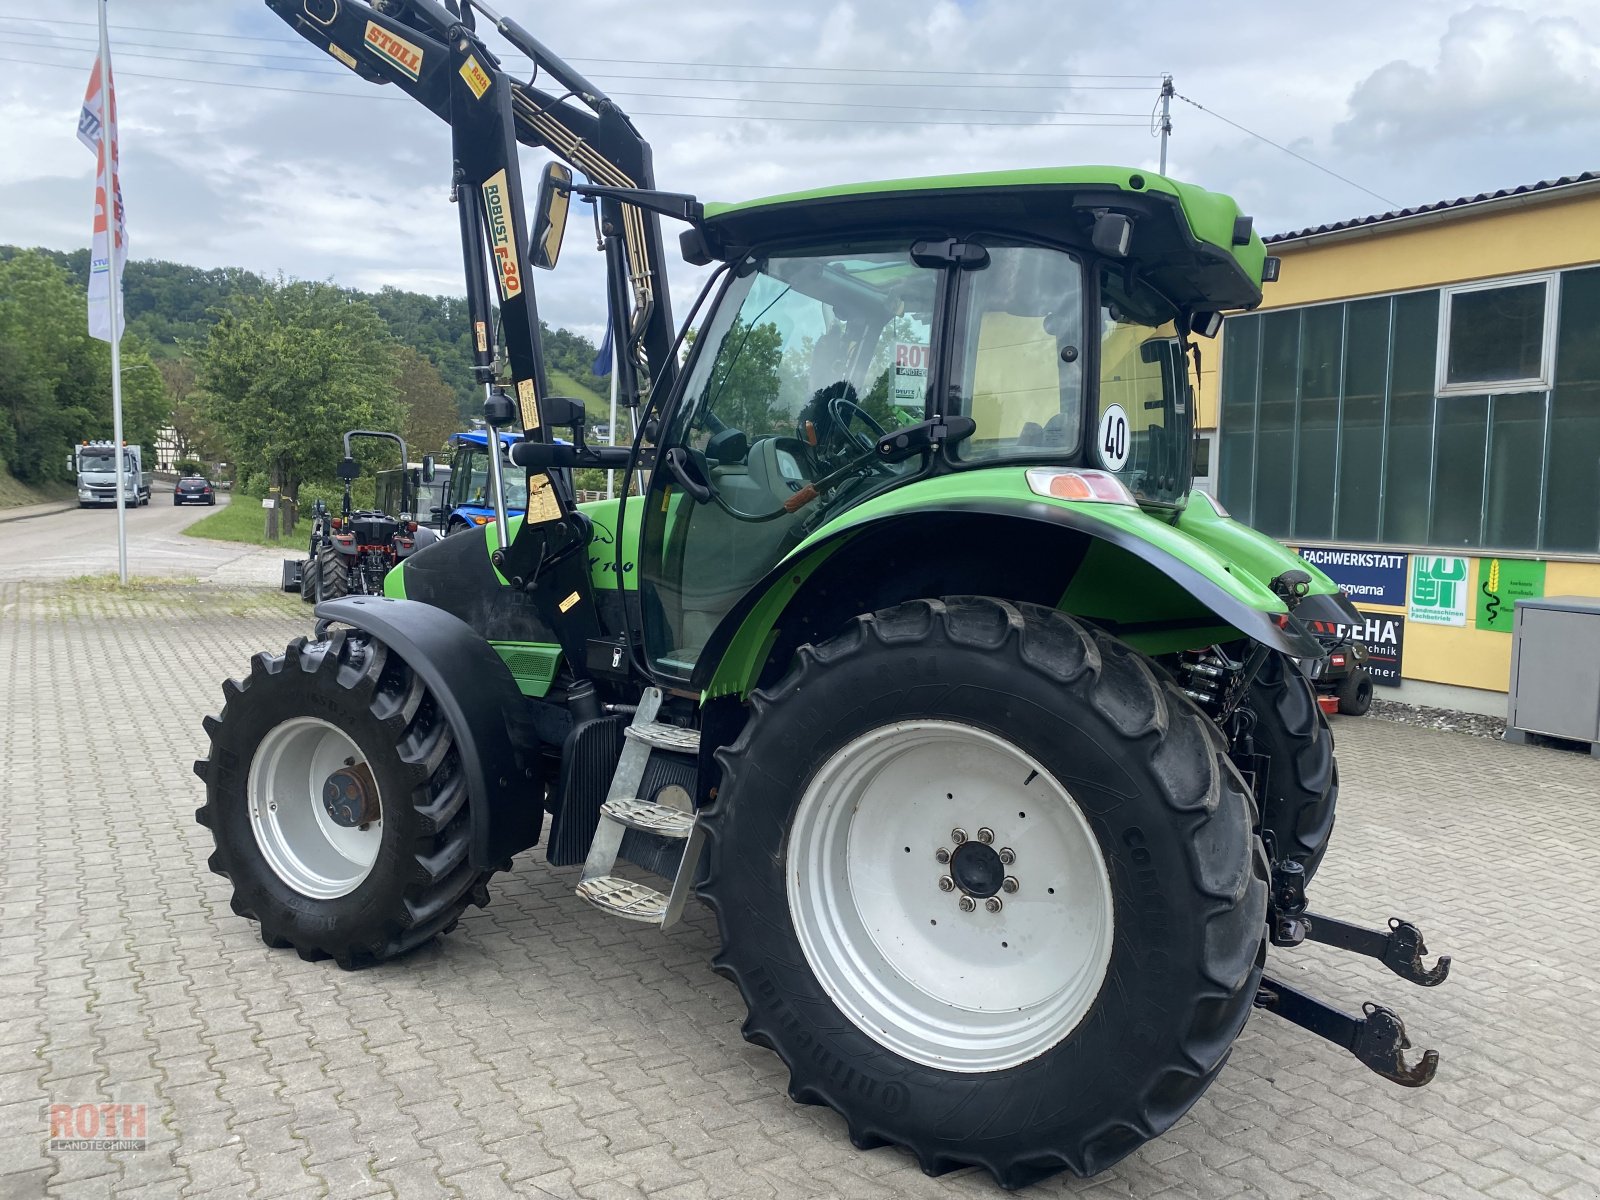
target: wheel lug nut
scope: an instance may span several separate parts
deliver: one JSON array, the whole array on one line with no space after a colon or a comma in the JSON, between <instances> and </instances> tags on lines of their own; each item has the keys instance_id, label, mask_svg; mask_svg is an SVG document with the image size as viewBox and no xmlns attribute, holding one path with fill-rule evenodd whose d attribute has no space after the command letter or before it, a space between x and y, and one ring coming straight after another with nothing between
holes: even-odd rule
<instances>
[{"instance_id":1,"label":"wheel lug nut","mask_svg":"<svg viewBox=\"0 0 1600 1200\"><path fill-rule=\"evenodd\" d=\"M964 830L958 827L952 830L951 835L951 840L958 845L965 843L968 836Z\"/></svg>"},{"instance_id":2,"label":"wheel lug nut","mask_svg":"<svg viewBox=\"0 0 1600 1200\"><path fill-rule=\"evenodd\" d=\"M1002 848L999 852L1000 861L1005 865L1011 865L1015 860L1015 855L1013 850L1009 848Z\"/></svg>"},{"instance_id":3,"label":"wheel lug nut","mask_svg":"<svg viewBox=\"0 0 1600 1200\"><path fill-rule=\"evenodd\" d=\"M993 830L985 827L979 829L976 836L979 842L987 845L992 843L995 837Z\"/></svg>"},{"instance_id":4,"label":"wheel lug nut","mask_svg":"<svg viewBox=\"0 0 1600 1200\"><path fill-rule=\"evenodd\" d=\"M948 863L950 859L950 852L946 849L942 847L936 850L935 857L940 864Z\"/></svg>"},{"instance_id":5,"label":"wheel lug nut","mask_svg":"<svg viewBox=\"0 0 1600 1200\"><path fill-rule=\"evenodd\" d=\"M1004 880L1002 884L1002 890L1008 894L1013 894L1017 892L1020 886L1016 878L1008 876Z\"/></svg>"},{"instance_id":6,"label":"wheel lug nut","mask_svg":"<svg viewBox=\"0 0 1600 1200\"><path fill-rule=\"evenodd\" d=\"M986 902L985 906L988 912L996 913L1002 910L1002 901L997 897L990 897Z\"/></svg>"},{"instance_id":7,"label":"wheel lug nut","mask_svg":"<svg viewBox=\"0 0 1600 1200\"><path fill-rule=\"evenodd\" d=\"M959 906L962 912L970 912L974 911L976 904L972 897L968 896L962 896L959 901Z\"/></svg>"},{"instance_id":8,"label":"wheel lug nut","mask_svg":"<svg viewBox=\"0 0 1600 1200\"><path fill-rule=\"evenodd\" d=\"M941 891L948 892L954 890L955 885L953 880L949 875L939 876L938 885Z\"/></svg>"}]
</instances>

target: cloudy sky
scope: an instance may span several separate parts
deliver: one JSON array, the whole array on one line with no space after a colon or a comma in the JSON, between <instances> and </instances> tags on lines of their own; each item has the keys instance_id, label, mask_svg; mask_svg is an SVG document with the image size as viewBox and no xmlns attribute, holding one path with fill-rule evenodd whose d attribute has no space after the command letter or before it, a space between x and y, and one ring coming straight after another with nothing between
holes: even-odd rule
<instances>
[{"instance_id":1,"label":"cloudy sky","mask_svg":"<svg viewBox=\"0 0 1600 1200\"><path fill-rule=\"evenodd\" d=\"M733 200L849 180L1049 164L1108 162L1153 169L1158 158L1148 121L1163 71L1206 112L1177 101L1168 173L1237 195L1265 233L1600 168L1600 5L1591 0L1531 0L1495 5L1446 0L1346 0L1330 7L1247 0L1225 5L1017 0L697 0L696 4L602 0L562 6L494 0L620 102L654 145L659 187ZM363 83L297 37L258 0L109 0L122 125L123 186L134 256L275 272L371 288L387 283L432 293L461 291L446 126L395 91ZM75 140L75 118L94 53L94 0L0 1L0 241L69 249L88 243L94 158ZM537 279L545 319L596 333L605 320L598 257L575 219L559 271ZM1355 182L1343 182L1211 114L1216 113ZM673 277L679 316L696 277L686 266ZM525 179L535 181L541 158L524 152Z\"/></svg>"}]
</instances>

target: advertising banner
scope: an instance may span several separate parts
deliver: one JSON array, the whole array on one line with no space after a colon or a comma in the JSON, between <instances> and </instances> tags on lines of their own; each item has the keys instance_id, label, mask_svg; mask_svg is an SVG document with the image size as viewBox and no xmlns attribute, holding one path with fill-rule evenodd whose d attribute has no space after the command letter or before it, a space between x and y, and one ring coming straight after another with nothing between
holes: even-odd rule
<instances>
[{"instance_id":1,"label":"advertising banner","mask_svg":"<svg viewBox=\"0 0 1600 1200\"><path fill-rule=\"evenodd\" d=\"M1466 622L1468 563L1466 558L1426 555L1414 555L1411 560L1412 568L1408 619L1414 622L1437 625L1464 626Z\"/></svg>"},{"instance_id":2,"label":"advertising banner","mask_svg":"<svg viewBox=\"0 0 1600 1200\"><path fill-rule=\"evenodd\" d=\"M1401 684L1405 621L1401 615L1357 609L1364 623L1352 625L1341 622L1311 621L1310 625L1314 633L1348 636L1365 645L1369 652L1368 670L1374 685L1398 688Z\"/></svg>"},{"instance_id":3,"label":"advertising banner","mask_svg":"<svg viewBox=\"0 0 1600 1200\"><path fill-rule=\"evenodd\" d=\"M1406 554L1348 548L1301 548L1298 553L1304 561L1319 568L1332 579L1358 604L1404 607L1406 600L1406 582L1408 558Z\"/></svg>"},{"instance_id":4,"label":"advertising banner","mask_svg":"<svg viewBox=\"0 0 1600 1200\"><path fill-rule=\"evenodd\" d=\"M1545 592L1545 562L1495 558L1479 560L1479 581L1476 600L1475 625L1478 629L1512 633L1515 600L1543 596Z\"/></svg>"}]
</instances>

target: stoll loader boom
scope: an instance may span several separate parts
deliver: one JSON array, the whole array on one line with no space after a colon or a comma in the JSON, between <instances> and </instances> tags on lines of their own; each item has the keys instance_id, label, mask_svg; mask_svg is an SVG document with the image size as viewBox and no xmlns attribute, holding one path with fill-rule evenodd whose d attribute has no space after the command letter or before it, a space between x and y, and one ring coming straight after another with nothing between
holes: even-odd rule
<instances>
[{"instance_id":1,"label":"stoll loader boom","mask_svg":"<svg viewBox=\"0 0 1600 1200\"><path fill-rule=\"evenodd\" d=\"M1255 307L1276 265L1231 199L1140 170L1084 166L853 184L726 206L655 191L649 148L613 102L524 31L473 0L267 0L295 30L367 80L395 85L449 123L467 292L486 422L521 433L511 459L528 473L528 512L423 548L387 575L384 595L320 603L316 630L228 683L201 774L216 869L267 944L353 968L393 958L450 929L516 855L541 843L549 865L578 867L577 896L619 918L670 927L696 891L718 918L716 969L736 982L750 1010L743 1035L783 1056L795 1099L833 1106L858 1146L905 1145L931 1173L975 1163L1005 1186L1105 1168L1173 1124L1213 1080L1253 1007L1342 1045L1380 1075L1412 1087L1433 1077L1436 1053L1408 1062L1404 1025L1376 1003L1351 1016L1263 973L1269 949L1314 941L1358 952L1423 986L1444 980L1408 921L1372 931L1308 911L1305 891L1329 843L1338 789L1332 742L1302 665L1320 652L1304 621L1347 616L1333 583L1190 487L1198 345L1229 310ZM548 393L530 268L554 263L572 200L595 204L625 398L641 432L633 448L590 448L580 405ZM691 320L699 332L680 371L664 273L661 217L681 222L684 257L713 271ZM571 468L620 468L638 496L574 505ZM553 153L529 230L517 160L519 142ZM516 79L487 44L491 26L536 67Z\"/></svg>"}]
</instances>

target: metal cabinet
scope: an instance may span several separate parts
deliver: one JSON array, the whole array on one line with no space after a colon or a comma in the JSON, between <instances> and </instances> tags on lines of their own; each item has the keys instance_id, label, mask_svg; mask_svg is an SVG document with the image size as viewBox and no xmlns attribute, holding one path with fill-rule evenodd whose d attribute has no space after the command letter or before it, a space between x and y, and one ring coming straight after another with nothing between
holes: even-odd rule
<instances>
[{"instance_id":1,"label":"metal cabinet","mask_svg":"<svg viewBox=\"0 0 1600 1200\"><path fill-rule=\"evenodd\" d=\"M1592 755L1600 758L1600 597L1546 597L1518 600L1515 606L1506 741L1525 741L1531 733L1589 742Z\"/></svg>"}]
</instances>

